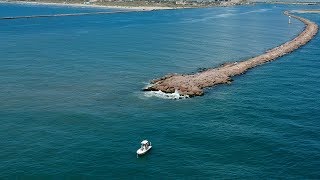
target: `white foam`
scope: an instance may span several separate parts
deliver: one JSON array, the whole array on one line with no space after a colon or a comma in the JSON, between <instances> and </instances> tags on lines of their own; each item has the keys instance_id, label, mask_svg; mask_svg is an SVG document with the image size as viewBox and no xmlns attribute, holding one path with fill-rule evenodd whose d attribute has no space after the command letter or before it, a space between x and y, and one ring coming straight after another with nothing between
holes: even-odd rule
<instances>
[{"instance_id":1,"label":"white foam","mask_svg":"<svg viewBox=\"0 0 320 180\"><path fill-rule=\"evenodd\" d=\"M156 97L164 99L185 99L190 97L187 95L180 95L176 89L174 93L165 93L160 90L158 91L146 91L145 94L146 97Z\"/></svg>"}]
</instances>

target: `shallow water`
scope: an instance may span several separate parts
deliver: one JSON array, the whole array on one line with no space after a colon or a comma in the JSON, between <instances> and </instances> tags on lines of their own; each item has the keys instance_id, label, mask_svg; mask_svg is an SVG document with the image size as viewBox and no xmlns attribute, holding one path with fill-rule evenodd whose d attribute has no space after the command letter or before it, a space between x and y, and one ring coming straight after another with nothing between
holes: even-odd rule
<instances>
[{"instance_id":1,"label":"shallow water","mask_svg":"<svg viewBox=\"0 0 320 180\"><path fill-rule=\"evenodd\" d=\"M172 100L146 96L141 90L150 80L171 72L190 73L204 67L213 67L225 62L241 60L257 55L294 37L303 29L303 24L295 20L289 26L287 17L282 14L282 10L293 9L320 8L318 6L290 6L259 5L237 7L139 12L121 14L0 21L0 115L1 119L0 134L0 178L20 178L118 178L122 179L143 178L165 179L190 178L212 179L219 178L319 178L320 129L318 120L320 116L319 55L319 34L310 43L289 55L249 71L244 75L236 77L231 85L223 85L206 89L205 96L188 99ZM0 16L29 15L50 12L89 12L98 10L64 7L0 4ZM135 154L141 140L147 138L153 143L153 150L145 157L137 159ZM320 18L318 14L302 14L307 18L319 24Z\"/></svg>"}]
</instances>

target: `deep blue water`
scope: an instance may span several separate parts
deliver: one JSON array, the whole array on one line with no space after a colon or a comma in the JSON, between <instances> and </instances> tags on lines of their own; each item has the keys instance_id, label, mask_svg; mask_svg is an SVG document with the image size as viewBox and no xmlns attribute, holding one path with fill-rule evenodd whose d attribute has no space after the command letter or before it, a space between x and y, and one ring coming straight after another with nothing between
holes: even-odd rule
<instances>
[{"instance_id":1,"label":"deep blue water","mask_svg":"<svg viewBox=\"0 0 320 180\"><path fill-rule=\"evenodd\" d=\"M294 37L303 29L303 24L295 20L289 26L287 17L282 14L283 10L292 9L320 8L319 6L292 6L258 5L217 8L159 11L87 16L8 20L0 20L0 179L7 178L55 178L148 179L224 179L235 178L320 179L320 82L320 38L319 34L310 43L289 55L249 71L244 75L236 77L231 85L223 85L206 89L205 96L180 100L171 100L145 96L141 90L150 80L172 72L191 73L202 67L214 67L224 62L241 60L257 55ZM96 9L47 6L0 4L0 16L65 13L98 11ZM137 158L135 153L141 140L148 138L153 144L152 152L141 158ZM320 24L320 14L304 14L302 16Z\"/></svg>"}]
</instances>

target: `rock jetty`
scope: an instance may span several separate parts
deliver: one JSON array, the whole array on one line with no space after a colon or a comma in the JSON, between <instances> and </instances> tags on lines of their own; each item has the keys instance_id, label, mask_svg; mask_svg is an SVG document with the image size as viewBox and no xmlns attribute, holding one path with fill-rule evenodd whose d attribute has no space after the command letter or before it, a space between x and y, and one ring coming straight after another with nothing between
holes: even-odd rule
<instances>
[{"instance_id":1,"label":"rock jetty","mask_svg":"<svg viewBox=\"0 0 320 180\"><path fill-rule=\"evenodd\" d=\"M204 88L226 83L231 83L232 80L231 77L245 73L248 70L262 64L267 62L272 61L293 51L306 44L317 34L318 30L318 25L311 21L307 19L294 15L290 14L286 11L284 14L293 18L295 18L301 21L306 25L304 30L295 38L279 46L267 51L263 54L253 58L240 62L226 63L218 67L202 71L195 74L173 74L167 75L161 78L152 80L151 85L145 88L144 91L161 91L165 93L173 93L176 91L178 91L180 95L187 95L190 97L196 96L200 96L204 94L203 90Z\"/></svg>"}]
</instances>

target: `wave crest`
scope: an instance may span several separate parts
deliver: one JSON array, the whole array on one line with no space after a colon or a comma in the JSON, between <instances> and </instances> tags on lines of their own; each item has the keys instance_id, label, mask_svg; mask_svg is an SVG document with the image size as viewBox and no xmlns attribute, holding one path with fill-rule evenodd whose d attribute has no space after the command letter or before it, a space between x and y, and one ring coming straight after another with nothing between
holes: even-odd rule
<instances>
[{"instance_id":1,"label":"wave crest","mask_svg":"<svg viewBox=\"0 0 320 180\"><path fill-rule=\"evenodd\" d=\"M174 93L167 93L163 92L160 90L158 91L146 91L145 94L146 97L156 97L164 99L185 99L190 97L187 95L180 95L178 91L176 89Z\"/></svg>"}]
</instances>

